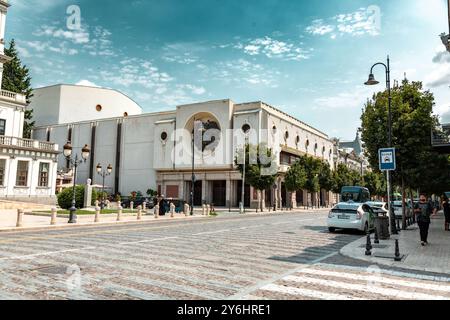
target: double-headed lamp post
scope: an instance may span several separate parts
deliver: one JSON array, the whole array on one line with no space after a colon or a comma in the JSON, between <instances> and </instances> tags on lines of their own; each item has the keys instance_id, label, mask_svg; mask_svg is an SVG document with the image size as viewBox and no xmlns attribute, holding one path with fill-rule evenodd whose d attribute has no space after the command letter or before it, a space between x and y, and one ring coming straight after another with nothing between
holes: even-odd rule
<instances>
[{"instance_id":1,"label":"double-headed lamp post","mask_svg":"<svg viewBox=\"0 0 450 320\"><path fill-rule=\"evenodd\" d=\"M101 209L104 209L105 205L104 191L105 187L105 177L111 175L113 168L111 164L109 164L106 170L103 170L102 166L99 162L97 166L96 165L96 170L98 174L102 177L102 196Z\"/></svg>"},{"instance_id":2,"label":"double-headed lamp post","mask_svg":"<svg viewBox=\"0 0 450 320\"><path fill-rule=\"evenodd\" d=\"M63 149L63 153L66 159L74 170L73 178L72 201L72 207L70 208L70 212L69 223L77 223L76 210L76 188L77 168L79 165L86 162L90 155L90 149L87 144L82 148L81 153L81 158L80 160L77 153L73 159L72 154L73 148L71 142L67 142Z\"/></svg>"},{"instance_id":3,"label":"double-headed lamp post","mask_svg":"<svg viewBox=\"0 0 450 320\"><path fill-rule=\"evenodd\" d=\"M391 108L392 102L391 88L390 73L390 60L388 55L387 60L387 64L380 62L377 63L372 66L370 71L369 78L365 85L376 85L380 82L376 80L372 70L377 66L380 65L384 67L386 72L386 85L388 93L388 142L389 146L387 147L392 147L392 106ZM388 207L390 219L391 229L392 234L399 234L395 224L395 216L392 211L391 182L391 175L390 171L387 171L387 181L388 203Z\"/></svg>"}]
</instances>

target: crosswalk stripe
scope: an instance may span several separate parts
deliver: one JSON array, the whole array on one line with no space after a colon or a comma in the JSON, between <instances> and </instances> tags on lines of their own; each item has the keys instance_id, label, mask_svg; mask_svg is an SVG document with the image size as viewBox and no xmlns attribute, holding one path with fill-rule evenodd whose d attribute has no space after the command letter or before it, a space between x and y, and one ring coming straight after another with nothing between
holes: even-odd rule
<instances>
[{"instance_id":1,"label":"crosswalk stripe","mask_svg":"<svg viewBox=\"0 0 450 320\"><path fill-rule=\"evenodd\" d=\"M321 276L329 276L347 279L359 280L368 281L387 284L399 285L407 287L432 290L437 291L450 292L450 286L430 284L426 283L422 283L397 279L382 277L382 275L371 274L369 275L360 275L352 273L343 273L339 272L322 270L314 269L304 269L300 271L302 273Z\"/></svg>"},{"instance_id":2,"label":"crosswalk stripe","mask_svg":"<svg viewBox=\"0 0 450 320\"><path fill-rule=\"evenodd\" d=\"M301 288L290 287L273 284L269 284L261 288L261 290L268 291L276 292L280 293L307 297L316 299L329 300L362 300L360 299L338 294L324 292L313 290Z\"/></svg>"},{"instance_id":3,"label":"crosswalk stripe","mask_svg":"<svg viewBox=\"0 0 450 320\"><path fill-rule=\"evenodd\" d=\"M306 283L336 288L343 289L375 293L386 296L390 296L403 299L409 299L432 300L449 300L449 297L429 295L427 294L412 292L408 292L400 290L394 289L382 288L375 286L364 285L347 283L329 280L326 280L301 276L287 276L281 280L294 282L299 283Z\"/></svg>"}]
</instances>

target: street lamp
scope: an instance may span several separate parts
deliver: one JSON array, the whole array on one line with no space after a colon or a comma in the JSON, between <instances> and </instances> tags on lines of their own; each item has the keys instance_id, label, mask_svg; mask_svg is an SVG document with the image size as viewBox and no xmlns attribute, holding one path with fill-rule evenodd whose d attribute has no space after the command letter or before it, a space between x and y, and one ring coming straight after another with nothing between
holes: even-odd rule
<instances>
[{"instance_id":1,"label":"street lamp","mask_svg":"<svg viewBox=\"0 0 450 320\"><path fill-rule=\"evenodd\" d=\"M242 184L241 197L240 212L241 214L245 213L245 185L246 165L246 150L248 143L248 133L251 129L249 124L244 124L242 128L243 133L245 138L244 142L243 157L243 165Z\"/></svg>"},{"instance_id":2,"label":"street lamp","mask_svg":"<svg viewBox=\"0 0 450 320\"><path fill-rule=\"evenodd\" d=\"M381 65L385 68L386 74L386 85L388 93L388 140L389 146L387 147L392 147L392 106L391 108L392 102L391 88L390 73L390 60L388 55L387 60L387 64L380 62L374 64L371 68L368 80L364 85L376 85L380 82L376 80L373 71L374 67ZM388 203L388 208L390 215L391 230L392 234L398 234L398 231L395 225L395 216L392 212L391 186L391 175L390 171L387 171L387 181Z\"/></svg>"},{"instance_id":3,"label":"street lamp","mask_svg":"<svg viewBox=\"0 0 450 320\"><path fill-rule=\"evenodd\" d=\"M106 176L110 176L113 170L113 169L111 164L109 164L106 170L103 170L103 169L100 163L98 163L97 167L96 165L96 170L98 174L102 177L102 196L101 209L104 209L105 205L104 193L105 185L105 180Z\"/></svg>"},{"instance_id":4,"label":"street lamp","mask_svg":"<svg viewBox=\"0 0 450 320\"><path fill-rule=\"evenodd\" d=\"M90 149L87 144L82 148L81 153L81 160L76 153L75 158L72 158L73 148L70 141L64 145L63 150L63 154L68 162L70 166L74 168L72 198L72 207L69 209L70 211L69 223L77 223L76 210L76 188L77 168L80 164L85 163L89 157L90 153Z\"/></svg>"}]
</instances>

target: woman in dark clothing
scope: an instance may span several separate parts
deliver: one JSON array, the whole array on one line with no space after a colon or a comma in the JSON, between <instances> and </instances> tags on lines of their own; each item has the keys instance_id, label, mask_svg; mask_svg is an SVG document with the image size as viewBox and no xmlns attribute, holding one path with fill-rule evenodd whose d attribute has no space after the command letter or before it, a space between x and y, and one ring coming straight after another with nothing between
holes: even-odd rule
<instances>
[{"instance_id":1,"label":"woman in dark clothing","mask_svg":"<svg viewBox=\"0 0 450 320\"><path fill-rule=\"evenodd\" d=\"M433 209L433 207L431 203L427 201L426 195L422 194L420 197L419 202L415 204L414 208L414 212L417 217L417 222L419 226L420 231L421 243L422 246L428 245L428 238L429 228L431 221L431 216L436 214L436 208Z\"/></svg>"},{"instance_id":2,"label":"woman in dark clothing","mask_svg":"<svg viewBox=\"0 0 450 320\"><path fill-rule=\"evenodd\" d=\"M450 231L450 205L449 200L447 196L444 196L443 201L443 207L445 218L445 231Z\"/></svg>"}]
</instances>

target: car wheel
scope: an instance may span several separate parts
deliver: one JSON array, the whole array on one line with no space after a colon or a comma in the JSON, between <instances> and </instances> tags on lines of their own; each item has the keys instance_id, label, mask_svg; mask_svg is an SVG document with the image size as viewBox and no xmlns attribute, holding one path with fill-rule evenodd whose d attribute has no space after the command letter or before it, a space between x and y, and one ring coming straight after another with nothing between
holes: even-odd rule
<instances>
[{"instance_id":1,"label":"car wheel","mask_svg":"<svg viewBox=\"0 0 450 320\"><path fill-rule=\"evenodd\" d=\"M327 229L329 230L329 232L333 233L337 230L335 228L331 227Z\"/></svg>"}]
</instances>

